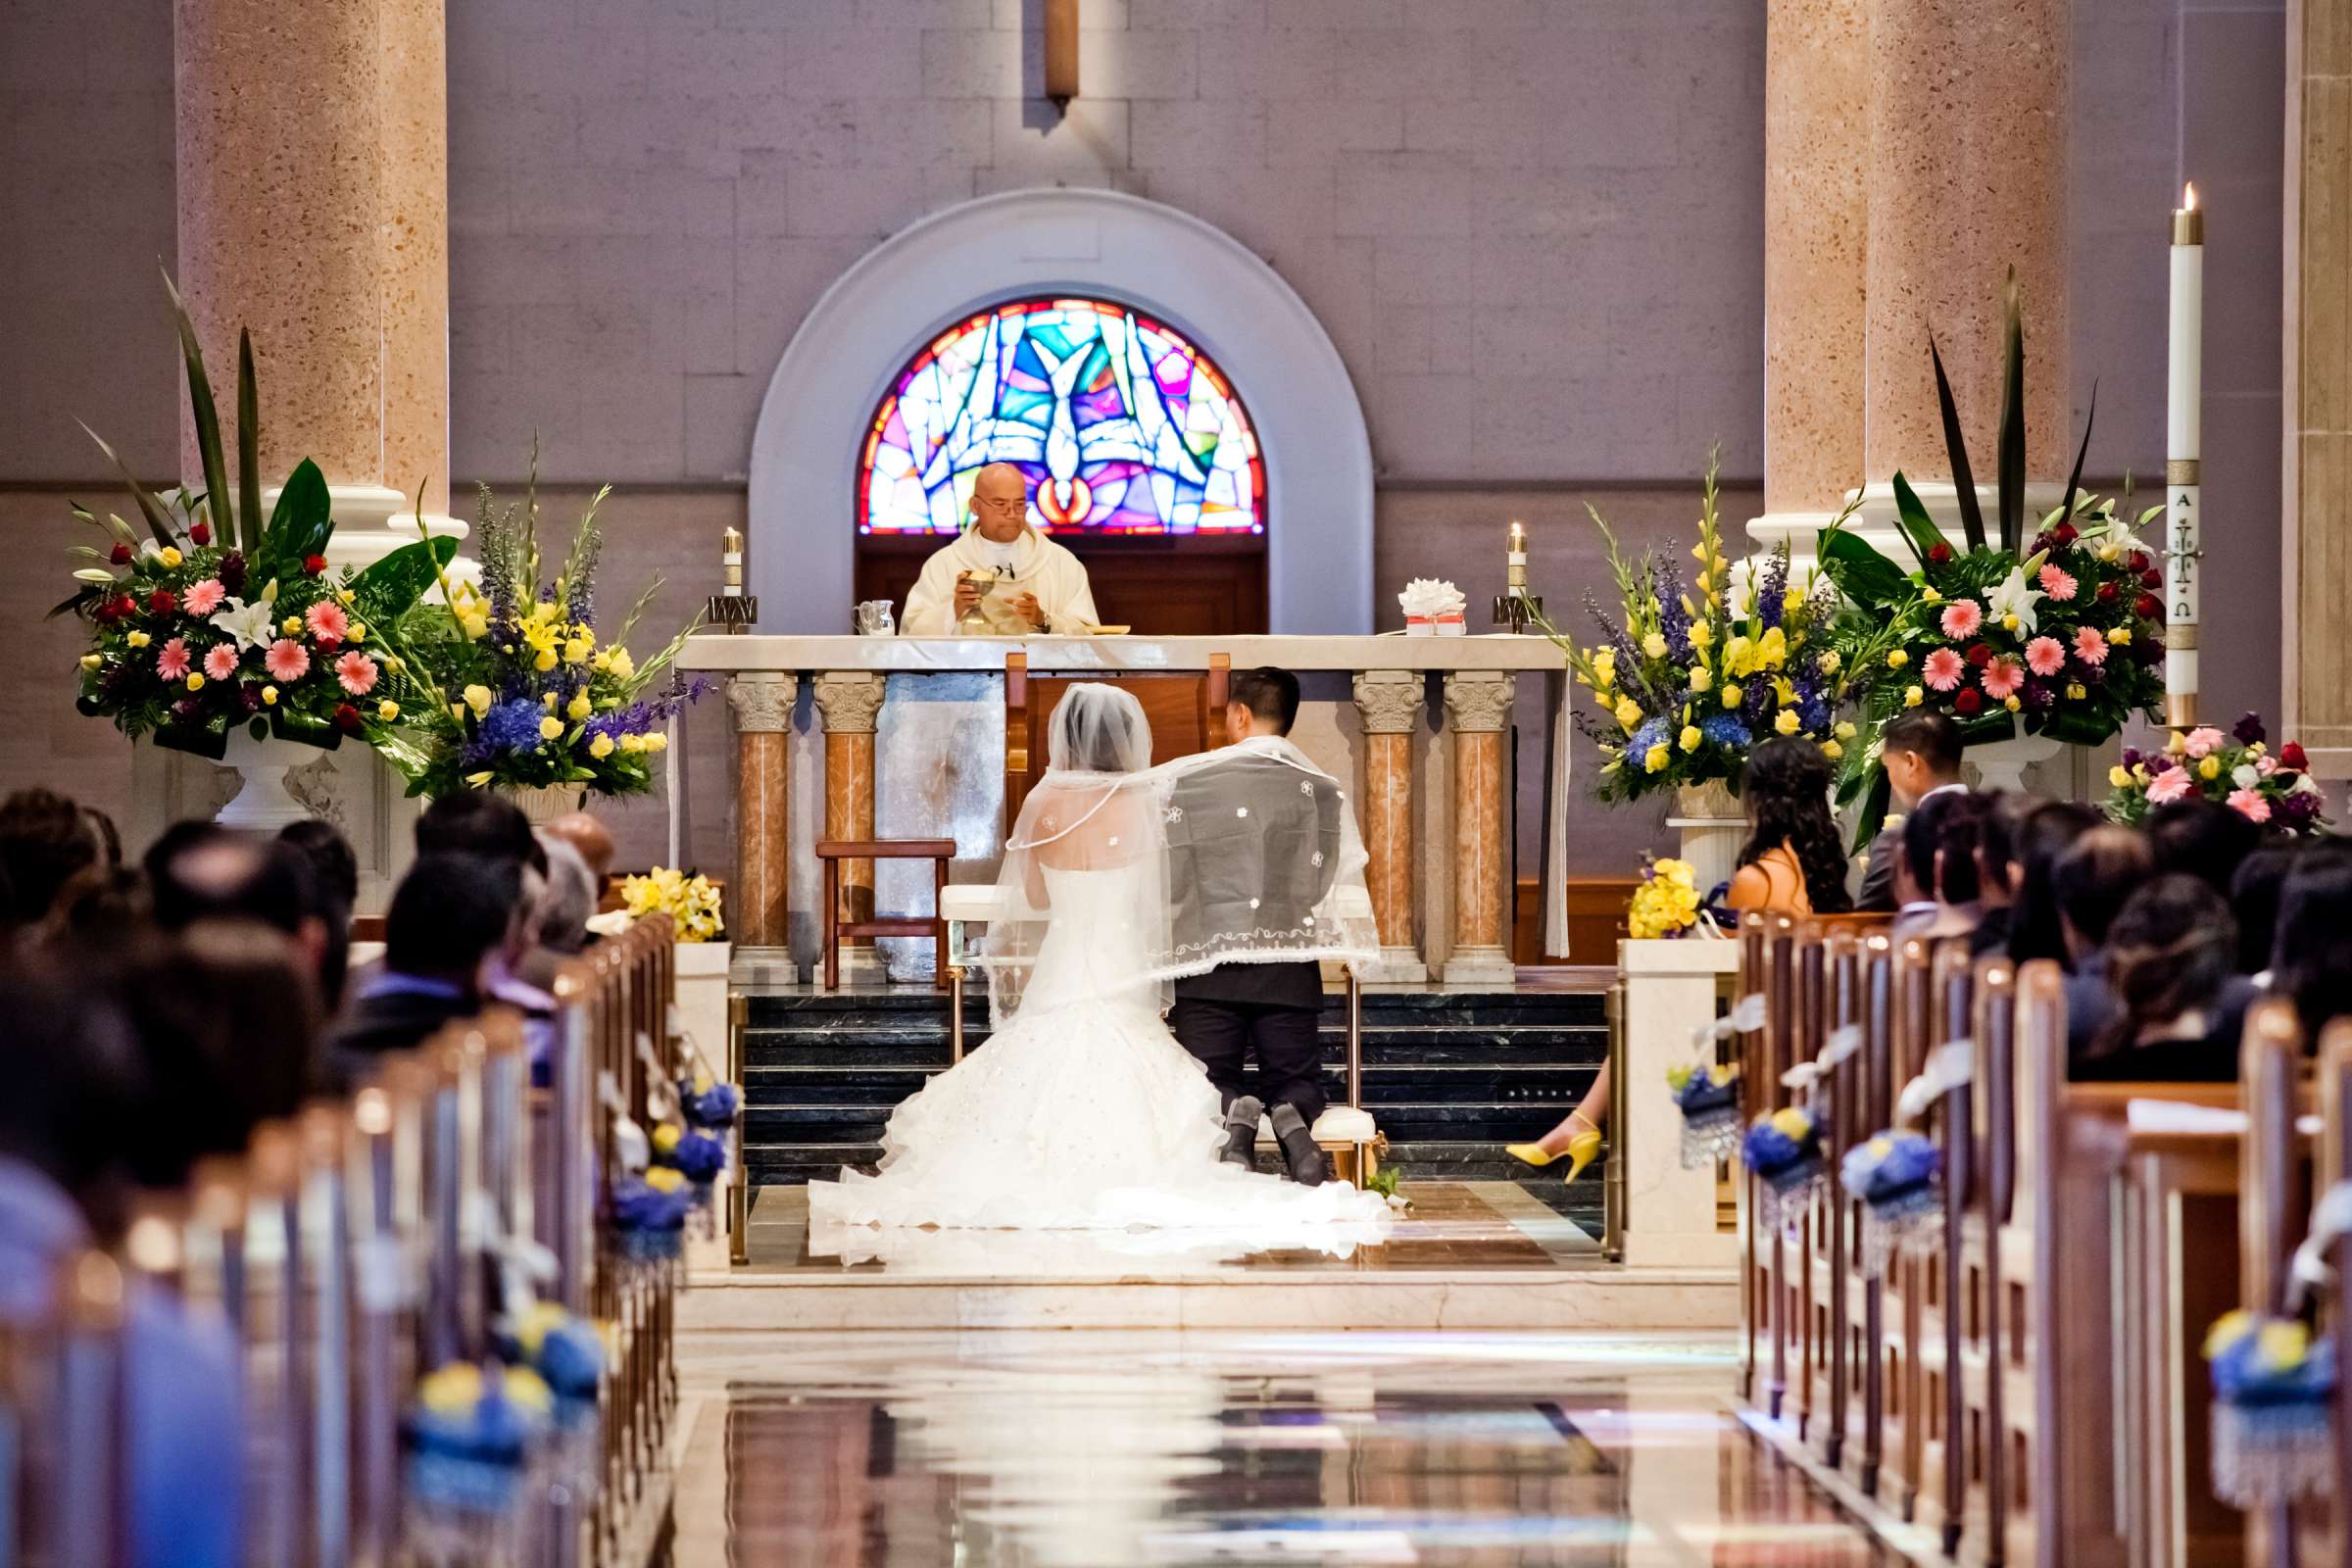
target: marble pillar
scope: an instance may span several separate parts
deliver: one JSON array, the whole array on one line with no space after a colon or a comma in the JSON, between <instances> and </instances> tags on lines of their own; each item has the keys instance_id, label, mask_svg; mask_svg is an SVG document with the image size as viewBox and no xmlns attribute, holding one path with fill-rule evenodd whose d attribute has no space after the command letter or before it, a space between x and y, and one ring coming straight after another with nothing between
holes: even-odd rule
<instances>
[{"instance_id":1,"label":"marble pillar","mask_svg":"<svg viewBox=\"0 0 2352 1568\"><path fill-rule=\"evenodd\" d=\"M1971 451L1976 481L1990 495L2002 386L2004 278L2014 265L2025 298L2028 477L2062 481L2073 453L2067 295L2071 8L2068 0L1870 0L1868 38L1868 183L1863 455L1875 514L1877 494L1899 468L1939 514L1950 513L1950 470L1929 351L1931 336L1939 347Z\"/></svg>"},{"instance_id":2,"label":"marble pillar","mask_svg":"<svg viewBox=\"0 0 2352 1568\"><path fill-rule=\"evenodd\" d=\"M1863 477L1865 250L1869 206L1866 178L1869 22L1867 0L1768 0L1766 12L1764 480L1766 515L1750 523L1750 535L1765 549L1784 536L1807 546Z\"/></svg>"},{"instance_id":3,"label":"marble pillar","mask_svg":"<svg viewBox=\"0 0 2352 1568\"><path fill-rule=\"evenodd\" d=\"M1510 722L1515 680L1503 671L1460 671L1444 676L1445 703L1453 739L1454 873L1452 950L1442 971L1446 984L1479 987L1510 986L1515 978L1507 921L1511 858L1505 798L1505 758L1502 734Z\"/></svg>"},{"instance_id":4,"label":"marble pillar","mask_svg":"<svg viewBox=\"0 0 2352 1568\"><path fill-rule=\"evenodd\" d=\"M2287 9L2284 360L2282 512L2282 732L2302 742L2318 777L2352 778L2352 649L2342 634L2343 608L2352 601L2352 30L2341 6L2322 0L2290 0Z\"/></svg>"},{"instance_id":5,"label":"marble pillar","mask_svg":"<svg viewBox=\"0 0 2352 1568\"><path fill-rule=\"evenodd\" d=\"M870 840L874 838L876 727L885 693L885 676L872 671L832 671L818 674L813 693L825 734L825 838L833 840ZM842 861L834 919L863 921L874 918L874 864L871 860ZM872 938L844 938L839 959L844 974L879 967Z\"/></svg>"},{"instance_id":6,"label":"marble pillar","mask_svg":"<svg viewBox=\"0 0 2352 1568\"><path fill-rule=\"evenodd\" d=\"M1426 981L1427 971L1416 945L1415 867L1413 844L1413 751L1423 708L1424 676L1415 671L1364 671L1353 676L1353 698L1363 731L1364 773L1362 833L1368 857L1366 879L1382 947L1378 971L1362 978L1392 982Z\"/></svg>"},{"instance_id":7,"label":"marble pillar","mask_svg":"<svg viewBox=\"0 0 2352 1568\"><path fill-rule=\"evenodd\" d=\"M791 865L788 798L788 747L798 694L798 677L786 672L757 671L729 676L726 691L737 736L736 862L734 886L728 890L725 912L739 975L760 967L794 970L789 947L788 890Z\"/></svg>"},{"instance_id":8,"label":"marble pillar","mask_svg":"<svg viewBox=\"0 0 2352 1568\"><path fill-rule=\"evenodd\" d=\"M384 482L414 502L422 488L422 508L429 516L448 513L450 479L447 33L443 0L378 0L382 58L379 73L379 294L382 304L382 463Z\"/></svg>"}]
</instances>

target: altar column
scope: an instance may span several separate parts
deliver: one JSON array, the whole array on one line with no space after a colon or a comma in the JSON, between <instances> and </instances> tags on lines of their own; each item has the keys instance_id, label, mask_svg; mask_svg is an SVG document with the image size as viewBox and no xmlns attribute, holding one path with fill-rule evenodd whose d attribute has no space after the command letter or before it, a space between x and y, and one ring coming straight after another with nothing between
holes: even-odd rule
<instances>
[{"instance_id":1,"label":"altar column","mask_svg":"<svg viewBox=\"0 0 2352 1568\"><path fill-rule=\"evenodd\" d=\"M788 672L750 671L728 677L726 691L737 733L736 871L725 914L738 964L792 966L788 926L789 840L788 747L798 693L798 677Z\"/></svg>"},{"instance_id":2,"label":"altar column","mask_svg":"<svg viewBox=\"0 0 2352 1568\"><path fill-rule=\"evenodd\" d=\"M825 734L825 838L833 840L871 840L874 836L876 720L886 692L885 676L876 672L829 671L818 674L813 694ZM841 920L867 921L874 917L874 863L869 860L841 862L838 906L829 917ZM849 938L841 943L840 965L845 974L875 968L878 959L871 938Z\"/></svg>"},{"instance_id":3,"label":"altar column","mask_svg":"<svg viewBox=\"0 0 2352 1568\"><path fill-rule=\"evenodd\" d=\"M2025 302L2028 476L2061 480L2071 457L2067 212L2072 38L2069 0L1870 0L1864 449L1874 520L1893 515L1882 493L1898 467L1914 482L1932 511L1950 515L1951 476L1928 345L1933 334L1949 378L1980 487L1991 487L2005 348L1998 328L2005 273L2015 264Z\"/></svg>"},{"instance_id":4,"label":"altar column","mask_svg":"<svg viewBox=\"0 0 2352 1568\"><path fill-rule=\"evenodd\" d=\"M1452 950L1442 974L1447 985L1509 986L1516 977L1504 918L1510 891L1506 885L1511 857L1504 838L1506 823L1503 732L1511 717L1515 678L1503 671L1458 671L1444 676L1445 701L1453 737L1454 888Z\"/></svg>"},{"instance_id":5,"label":"altar column","mask_svg":"<svg viewBox=\"0 0 2352 1568\"><path fill-rule=\"evenodd\" d=\"M1428 972L1415 944L1415 863L1413 850L1413 746L1423 708L1424 676L1416 671L1364 671L1353 676L1353 698L1363 731L1364 778L1362 833L1368 856L1366 878L1381 944L1380 965L1374 979L1392 982L1425 982Z\"/></svg>"}]
</instances>

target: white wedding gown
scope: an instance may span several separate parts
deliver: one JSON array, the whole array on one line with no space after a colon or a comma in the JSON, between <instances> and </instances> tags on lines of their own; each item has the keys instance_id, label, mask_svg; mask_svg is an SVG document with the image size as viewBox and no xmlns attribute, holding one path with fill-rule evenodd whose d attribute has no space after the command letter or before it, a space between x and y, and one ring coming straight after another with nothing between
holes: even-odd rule
<instances>
[{"instance_id":1,"label":"white wedding gown","mask_svg":"<svg viewBox=\"0 0 2352 1568\"><path fill-rule=\"evenodd\" d=\"M878 1175L845 1170L839 1181L808 1183L810 1219L821 1224L1004 1229L1174 1228L1245 1231L1256 1247L1325 1247L1331 1226L1378 1227L1389 1214L1384 1199L1333 1180L1311 1188L1219 1162L1224 1138L1217 1090L1158 1017L1157 986L1134 979L1144 971L1135 876L1128 869L1047 869L1043 872L1053 916L1012 1023L898 1107L887 1124Z\"/></svg>"}]
</instances>

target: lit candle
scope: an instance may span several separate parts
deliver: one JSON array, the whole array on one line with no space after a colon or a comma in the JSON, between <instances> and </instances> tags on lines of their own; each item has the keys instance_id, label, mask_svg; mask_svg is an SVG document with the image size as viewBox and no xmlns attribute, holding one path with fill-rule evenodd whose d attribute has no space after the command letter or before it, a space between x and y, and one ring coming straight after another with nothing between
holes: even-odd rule
<instances>
[{"instance_id":1,"label":"lit candle","mask_svg":"<svg viewBox=\"0 0 2352 1568\"><path fill-rule=\"evenodd\" d=\"M1514 595L1524 597L1527 584L1527 533L1523 522L1514 520L1509 523L1506 562L1508 590Z\"/></svg>"},{"instance_id":2,"label":"lit candle","mask_svg":"<svg viewBox=\"0 0 2352 1568\"><path fill-rule=\"evenodd\" d=\"M737 529L729 525L722 533L722 595L731 598L742 598L744 583L743 534Z\"/></svg>"},{"instance_id":3,"label":"lit candle","mask_svg":"<svg viewBox=\"0 0 2352 1568\"><path fill-rule=\"evenodd\" d=\"M2167 612L2165 671L2167 724L2180 729L2195 725L2197 715L2199 597L2197 575L2200 560L2201 345L2204 214L2196 208L2193 184L2185 186L2182 206L2171 215L2170 313L2165 541Z\"/></svg>"}]
</instances>

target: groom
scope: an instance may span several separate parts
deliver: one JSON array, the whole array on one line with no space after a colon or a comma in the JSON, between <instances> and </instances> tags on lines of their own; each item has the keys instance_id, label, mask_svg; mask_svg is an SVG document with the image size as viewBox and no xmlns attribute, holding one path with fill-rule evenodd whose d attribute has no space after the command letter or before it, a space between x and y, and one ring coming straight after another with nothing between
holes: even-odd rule
<instances>
[{"instance_id":1,"label":"groom","mask_svg":"<svg viewBox=\"0 0 2352 1568\"><path fill-rule=\"evenodd\" d=\"M1288 671L1266 667L1233 673L1226 711L1227 745L1214 761L1179 778L1169 798L1189 849L1183 862L1204 908L1232 910L1228 921L1242 930L1293 933L1314 927L1313 909L1330 891L1341 858L1340 814L1346 807L1337 784L1319 773L1306 773L1249 745L1253 738L1286 737L1299 709L1299 682ZM1226 1108L1225 1161L1246 1168L1252 1165L1259 1116L1268 1113L1290 1177L1310 1187L1326 1180L1326 1161L1310 1131L1326 1104L1318 1026L1323 995L1319 963L1307 960L1224 962L1206 972L1174 980L1170 1028L1179 1042L1205 1065ZM1253 1051L1258 1064L1258 1095L1244 1094L1244 1064Z\"/></svg>"}]
</instances>

